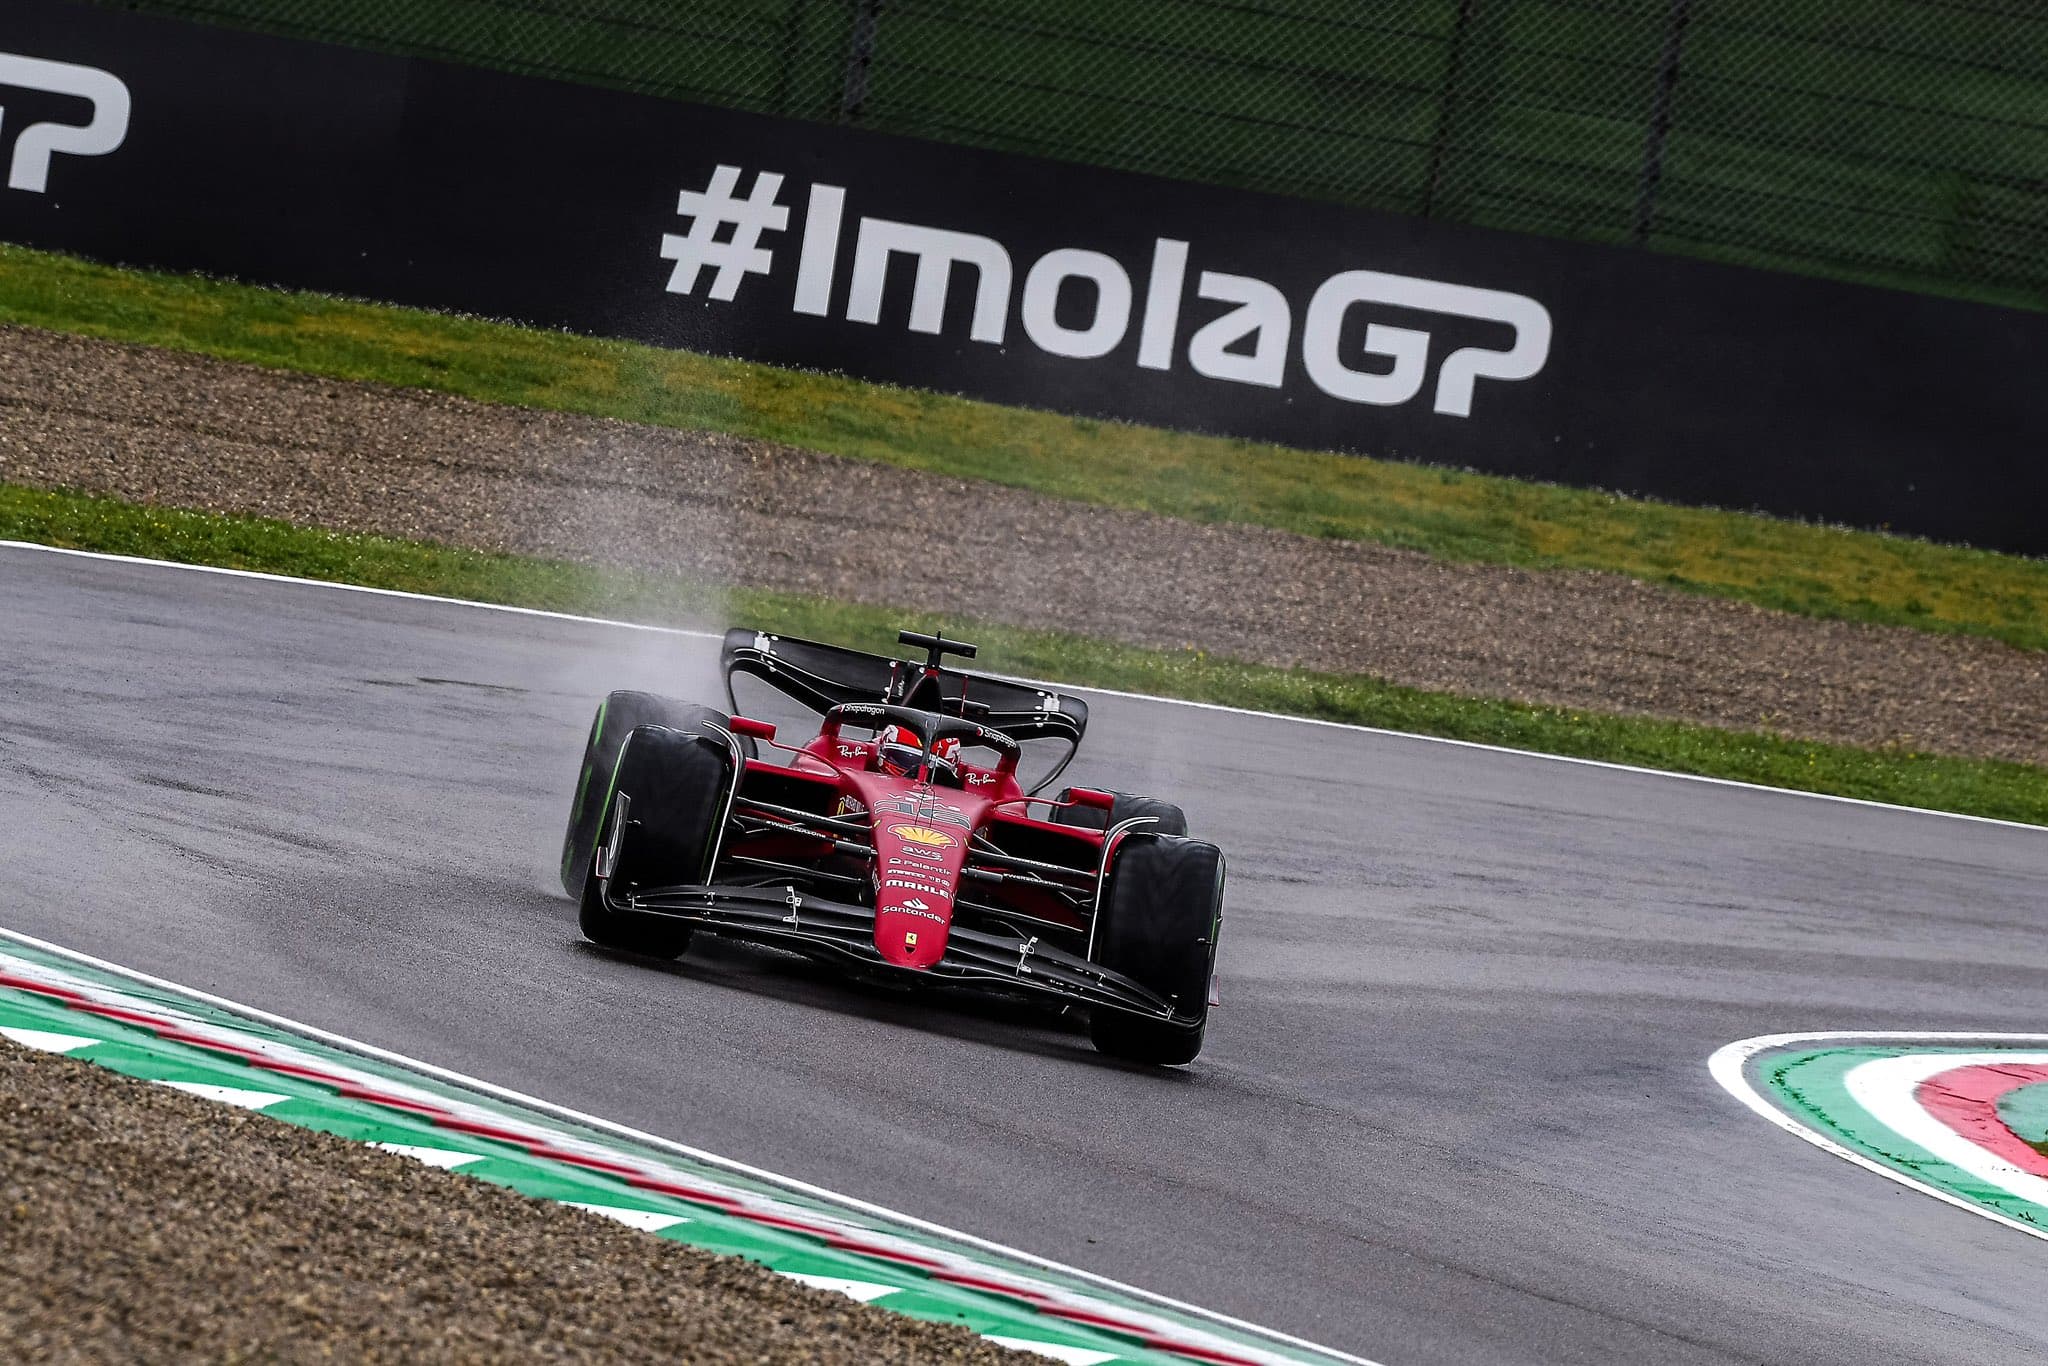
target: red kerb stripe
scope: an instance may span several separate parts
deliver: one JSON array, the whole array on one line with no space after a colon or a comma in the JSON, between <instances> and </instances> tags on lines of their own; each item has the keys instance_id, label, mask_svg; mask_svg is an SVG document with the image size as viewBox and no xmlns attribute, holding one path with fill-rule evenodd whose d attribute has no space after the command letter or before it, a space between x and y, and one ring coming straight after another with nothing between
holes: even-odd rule
<instances>
[{"instance_id":1,"label":"red kerb stripe","mask_svg":"<svg viewBox=\"0 0 2048 1366\"><path fill-rule=\"evenodd\" d=\"M2008 1128L1998 1114L1998 1102L2004 1095L2028 1085L2048 1081L2048 1064L2008 1064L1963 1067L1927 1078L1916 1090L1916 1101L1943 1124L2022 1171L2048 1180L2048 1158Z\"/></svg>"},{"instance_id":2,"label":"red kerb stripe","mask_svg":"<svg viewBox=\"0 0 2048 1366\"><path fill-rule=\"evenodd\" d=\"M617 1176L630 1186L670 1196L761 1224L816 1238L833 1248L921 1270L935 1280L1021 1302L1046 1315L1111 1331L1153 1349L1221 1366L1257 1366L1251 1360L1213 1349L1174 1341L1106 1314L1062 1306L1047 1295L1022 1286L948 1269L942 1261L853 1237L831 1228L748 1208L736 1198L652 1176L627 1165L554 1148L541 1139L459 1116L443 1108L384 1093L341 1077L189 1031L153 1015L99 1003L79 992L0 972L0 986L59 1000L72 1009L138 1027L160 1038L232 1058L254 1068L331 1087L338 1096L422 1117L437 1127L516 1145L534 1156ZM2035 1080L2048 1079L2048 1067L2039 1074L2008 1082L1998 1094ZM2041 1174L2048 1177L2048 1159L2019 1144L2041 1166ZM1963 1073L1950 1073L1922 1085L1923 1105L1929 1087ZM1996 1093L1990 1099L1992 1122L1996 1123ZM2018 1142L2000 1123L1998 1129ZM1963 1069L1992 1072L2000 1069Z\"/></svg>"}]
</instances>

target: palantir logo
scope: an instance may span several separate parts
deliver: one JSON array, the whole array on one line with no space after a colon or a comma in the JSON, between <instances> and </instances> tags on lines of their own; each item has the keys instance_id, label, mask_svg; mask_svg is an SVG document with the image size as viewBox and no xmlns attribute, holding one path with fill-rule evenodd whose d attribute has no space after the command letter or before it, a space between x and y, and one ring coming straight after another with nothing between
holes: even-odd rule
<instances>
[{"instance_id":1,"label":"palantir logo","mask_svg":"<svg viewBox=\"0 0 2048 1366\"><path fill-rule=\"evenodd\" d=\"M131 110L130 93L124 82L109 72L97 68L0 52L0 100L6 86L83 98L91 102L91 115L83 125L43 120L23 128L15 138L6 181L10 189L46 194L52 156L59 153L76 156L100 156L117 150L126 138ZM0 102L0 136L5 134L5 104Z\"/></svg>"},{"instance_id":2,"label":"palantir logo","mask_svg":"<svg viewBox=\"0 0 2048 1366\"><path fill-rule=\"evenodd\" d=\"M1477 380L1520 381L1540 374L1549 356L1553 321L1542 303L1521 294L1362 269L1339 272L1322 281L1309 297L1297 332L1295 305L1278 286L1258 277L1206 270L1194 273L1194 297L1234 306L1195 329L1182 348L1178 342L1189 273L1190 242L1158 237L1141 286L1124 263L1103 252L1067 246L1046 252L1023 273L1019 314L1025 336L1043 352L1079 360L1109 356L1137 328L1136 365L1167 372L1182 364L1206 379L1280 389L1295 347L1310 382L1334 399L1394 407L1417 399L1429 382L1433 332L1366 318L1359 358L1344 356L1346 322L1353 309L1372 306L1505 324L1513 336L1506 348L1463 344L1442 355L1429 396L1433 412L1469 418ZM861 217L856 225L844 316L848 322L879 326L891 261L902 258L912 274L908 330L935 335L942 332L955 277L972 276L969 340L1001 347L1009 337L1017 271L1007 246L988 236L875 217ZM720 164L704 190L680 193L677 213L692 220L687 234L664 234L660 255L675 262L667 290L693 295L701 271L711 269L710 299L733 302L746 275L773 273L774 252L759 243L764 232L787 232L791 208L779 202L784 176L759 171L744 198L739 192L741 168ZM800 241L792 307L796 313L829 318L845 220L846 187L817 183L810 187ZM1087 282L1092 303L1085 321L1057 317L1061 290L1075 280Z\"/></svg>"}]
</instances>

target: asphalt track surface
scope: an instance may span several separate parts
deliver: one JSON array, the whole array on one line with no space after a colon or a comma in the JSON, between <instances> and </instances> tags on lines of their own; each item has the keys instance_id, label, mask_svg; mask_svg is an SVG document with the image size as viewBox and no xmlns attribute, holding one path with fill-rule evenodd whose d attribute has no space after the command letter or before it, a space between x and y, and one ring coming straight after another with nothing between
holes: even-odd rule
<instances>
[{"instance_id":1,"label":"asphalt track surface","mask_svg":"<svg viewBox=\"0 0 2048 1366\"><path fill-rule=\"evenodd\" d=\"M1830 1029L2042 1030L2048 969L2048 834L1163 703L1100 697L1077 779L1175 796L1230 856L1222 994L1205 1056L1187 1072L1146 1072L1100 1061L1080 1033L1041 1015L884 994L760 950L701 947L674 968L609 956L581 944L553 871L567 799L594 700L615 685L712 696L709 642L596 625L0 547L0 924L559 1102L1386 1362L2022 1362L2048 1354L2048 1246L1859 1170L1760 1121L1714 1086L1704 1061L1722 1043L1767 1032Z\"/></svg>"}]
</instances>

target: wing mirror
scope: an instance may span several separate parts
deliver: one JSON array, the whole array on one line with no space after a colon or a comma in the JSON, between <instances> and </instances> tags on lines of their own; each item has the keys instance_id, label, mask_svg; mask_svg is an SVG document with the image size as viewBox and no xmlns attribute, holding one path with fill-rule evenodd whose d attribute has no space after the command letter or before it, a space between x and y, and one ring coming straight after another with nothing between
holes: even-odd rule
<instances>
[{"instance_id":1,"label":"wing mirror","mask_svg":"<svg viewBox=\"0 0 2048 1366\"><path fill-rule=\"evenodd\" d=\"M773 723L735 716L730 719L729 729L736 734L762 741L773 741L777 733L777 727Z\"/></svg>"},{"instance_id":2,"label":"wing mirror","mask_svg":"<svg viewBox=\"0 0 2048 1366\"><path fill-rule=\"evenodd\" d=\"M1108 812L1114 807L1115 798L1112 793L1100 790L1075 787L1068 790L1068 799L1072 804Z\"/></svg>"}]
</instances>

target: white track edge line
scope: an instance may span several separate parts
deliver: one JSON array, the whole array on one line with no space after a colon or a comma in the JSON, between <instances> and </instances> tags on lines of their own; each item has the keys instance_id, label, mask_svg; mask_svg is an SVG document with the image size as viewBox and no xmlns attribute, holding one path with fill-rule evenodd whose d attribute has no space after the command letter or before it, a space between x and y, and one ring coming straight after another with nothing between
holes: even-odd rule
<instances>
[{"instance_id":1,"label":"white track edge line","mask_svg":"<svg viewBox=\"0 0 2048 1366\"><path fill-rule=\"evenodd\" d=\"M1746 1074L1747 1062L1758 1054L1791 1045L1836 1040L1915 1042L1997 1041L2039 1044L2048 1042L2048 1034L1994 1032L1866 1031L1833 1031L1816 1033L1791 1033L1760 1036L1724 1045L1710 1056L1707 1067L1715 1082L1747 1108L1782 1129L1834 1155L1950 1205L2040 1239L2048 1240L2048 1230L2026 1223L1943 1190L1906 1173L1876 1161L1807 1126L1773 1104L1752 1085Z\"/></svg>"},{"instance_id":2,"label":"white track edge line","mask_svg":"<svg viewBox=\"0 0 2048 1366\"><path fill-rule=\"evenodd\" d=\"M404 1068L578 1124L794 1192L917 1229L940 1238L1076 1279L1153 1305L1264 1339L1358 1366L1383 1366L1378 1362L1198 1306L888 1208L605 1119L156 976L1 926L0 937L149 986L179 994L231 1013L353 1053Z\"/></svg>"},{"instance_id":3,"label":"white track edge line","mask_svg":"<svg viewBox=\"0 0 2048 1366\"><path fill-rule=\"evenodd\" d=\"M722 633L654 625L541 609L298 576L105 552L99 552L0 538L0 549L39 551L50 554L293 585L472 608L519 615L703 639L722 639Z\"/></svg>"},{"instance_id":4,"label":"white track edge line","mask_svg":"<svg viewBox=\"0 0 2048 1366\"><path fill-rule=\"evenodd\" d=\"M1635 774L2010 828L2043 833L2048 826L1985 816L1780 787L1765 784L1599 760L1227 705L1056 681L1016 678L1009 680L1033 686L1287 722ZM390 597L696 639L722 640L723 633L626 621L318 579L44 545L33 542L0 540L0 549L16 549Z\"/></svg>"}]
</instances>

